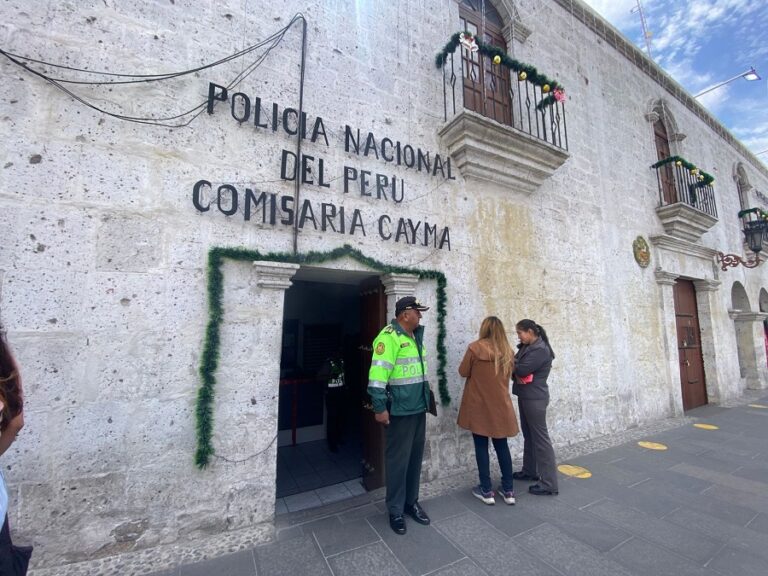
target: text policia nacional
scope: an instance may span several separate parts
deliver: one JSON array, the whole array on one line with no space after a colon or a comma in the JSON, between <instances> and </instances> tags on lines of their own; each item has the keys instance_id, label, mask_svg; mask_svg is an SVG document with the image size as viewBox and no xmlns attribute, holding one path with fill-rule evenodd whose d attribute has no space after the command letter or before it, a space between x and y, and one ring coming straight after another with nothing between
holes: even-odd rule
<instances>
[{"instance_id":1,"label":"text policia nacional","mask_svg":"<svg viewBox=\"0 0 768 576\"><path fill-rule=\"evenodd\" d=\"M306 198L296 207L294 197L225 183L219 184L201 178L193 185L192 202L198 212L218 211L228 217L240 213L247 222L253 218L264 224L306 228L310 227L318 231L352 235L378 234L381 239L434 248L451 250L449 227L439 227L426 221L381 214L367 230L360 211L329 202L313 203ZM322 118L318 116L308 125L308 115L303 112L300 123L298 111L292 108L280 109L277 103L268 104L239 92L230 95L225 87L209 83L207 110L212 115L217 102L228 102L232 118L241 124L250 123L256 128L275 133L281 131L292 137L300 131L302 139L330 146ZM440 156L385 137L378 140L372 132L365 134L345 124L343 141L345 152L366 157L372 156L386 163L405 167L430 177L455 180L450 157L444 159ZM345 165L339 178L344 194L358 194L362 197L399 204L405 199L405 181L396 175L381 174ZM295 152L283 148L280 159L280 179L293 182L298 176L302 185L331 188L328 166L323 158L302 154L299 162Z\"/></svg>"}]
</instances>

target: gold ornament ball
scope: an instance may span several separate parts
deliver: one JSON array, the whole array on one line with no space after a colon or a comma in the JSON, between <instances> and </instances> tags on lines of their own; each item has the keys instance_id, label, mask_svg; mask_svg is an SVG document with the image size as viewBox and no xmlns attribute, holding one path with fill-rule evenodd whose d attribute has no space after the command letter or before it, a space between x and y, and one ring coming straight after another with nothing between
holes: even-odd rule
<instances>
[{"instance_id":1,"label":"gold ornament ball","mask_svg":"<svg viewBox=\"0 0 768 576\"><path fill-rule=\"evenodd\" d=\"M496 66L497 65L501 63L501 58L499 55L496 55L495 57L494 55L493 62Z\"/></svg>"},{"instance_id":2,"label":"gold ornament ball","mask_svg":"<svg viewBox=\"0 0 768 576\"><path fill-rule=\"evenodd\" d=\"M522 80L526 80L527 76L527 73L524 71L523 71L519 73L519 79Z\"/></svg>"},{"instance_id":3,"label":"gold ornament ball","mask_svg":"<svg viewBox=\"0 0 768 576\"><path fill-rule=\"evenodd\" d=\"M676 167L677 166L681 166L682 164L682 162L678 160L678 161L675 162Z\"/></svg>"},{"instance_id":4,"label":"gold ornament ball","mask_svg":"<svg viewBox=\"0 0 768 576\"><path fill-rule=\"evenodd\" d=\"M542 91L543 93L547 93L550 91L550 87L549 84L546 84L542 86Z\"/></svg>"}]
</instances>

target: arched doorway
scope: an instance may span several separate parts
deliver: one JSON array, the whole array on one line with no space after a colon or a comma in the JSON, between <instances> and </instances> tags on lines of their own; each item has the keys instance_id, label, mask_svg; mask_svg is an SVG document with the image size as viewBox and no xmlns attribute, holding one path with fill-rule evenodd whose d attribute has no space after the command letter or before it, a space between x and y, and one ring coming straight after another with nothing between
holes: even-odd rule
<instances>
[{"instance_id":1,"label":"arched doorway","mask_svg":"<svg viewBox=\"0 0 768 576\"><path fill-rule=\"evenodd\" d=\"M761 312L766 313L768 312L768 292L765 288L761 288L759 298L759 308ZM766 363L768 366L768 319L764 319L762 323L763 325L763 329L764 345L766 352Z\"/></svg>"},{"instance_id":2,"label":"arched doorway","mask_svg":"<svg viewBox=\"0 0 768 576\"><path fill-rule=\"evenodd\" d=\"M753 355L749 355L749 350L753 348L752 329L751 322L747 319L747 315L751 312L751 308L748 296L744 287L740 282L734 282L731 291L731 304L732 308L731 315L733 316L738 359L740 374L743 384L748 377L750 372L755 370L754 359Z\"/></svg>"}]
</instances>

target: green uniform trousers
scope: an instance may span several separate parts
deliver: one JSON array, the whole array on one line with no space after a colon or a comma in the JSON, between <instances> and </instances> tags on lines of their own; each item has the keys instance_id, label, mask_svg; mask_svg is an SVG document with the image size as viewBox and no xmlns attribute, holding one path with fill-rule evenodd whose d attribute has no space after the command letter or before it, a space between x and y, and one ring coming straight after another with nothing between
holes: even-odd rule
<instances>
[{"instance_id":1,"label":"green uniform trousers","mask_svg":"<svg viewBox=\"0 0 768 576\"><path fill-rule=\"evenodd\" d=\"M413 505L418 499L420 478L425 441L426 413L421 413L412 415L398 416L390 416L390 422L386 432L386 449L385 453L386 471L386 504L390 515L396 515L403 514L405 508Z\"/></svg>"}]
</instances>

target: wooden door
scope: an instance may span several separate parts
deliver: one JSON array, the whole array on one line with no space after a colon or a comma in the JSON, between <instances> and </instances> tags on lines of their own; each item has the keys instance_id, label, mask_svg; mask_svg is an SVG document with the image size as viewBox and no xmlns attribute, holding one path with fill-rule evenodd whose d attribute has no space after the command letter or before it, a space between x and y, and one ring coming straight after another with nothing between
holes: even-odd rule
<instances>
[{"instance_id":1,"label":"wooden door","mask_svg":"<svg viewBox=\"0 0 768 576\"><path fill-rule=\"evenodd\" d=\"M707 404L707 397L701 348L700 332L696 300L695 288L692 282L687 280L678 280L674 287L674 297L681 384L684 411Z\"/></svg>"},{"instance_id":2,"label":"wooden door","mask_svg":"<svg viewBox=\"0 0 768 576\"><path fill-rule=\"evenodd\" d=\"M464 107L507 125L511 124L510 83L510 72L506 66L494 65L489 57L481 55L477 52L473 53L462 47L460 51L462 56L462 71L464 94ZM500 16L491 3L483 0L463 0L460 5L460 30L469 32L485 44L496 46L506 51L506 46L502 30L503 22Z\"/></svg>"},{"instance_id":3,"label":"wooden door","mask_svg":"<svg viewBox=\"0 0 768 576\"><path fill-rule=\"evenodd\" d=\"M375 338L386 323L386 298L381 280L377 277L362 282L360 286L361 320L360 371L360 376L358 380L363 388L361 396L363 398L361 419L363 439L363 484L368 491L384 486L385 481L384 453L385 449L385 428L375 420L371 402L367 393L368 375L372 358L372 344Z\"/></svg>"},{"instance_id":4,"label":"wooden door","mask_svg":"<svg viewBox=\"0 0 768 576\"><path fill-rule=\"evenodd\" d=\"M659 167L659 174L661 183L664 205L672 204L678 202L674 180L674 169L671 162ZM670 147L666 128L662 121L659 120L654 123L654 133L657 152L657 159L661 160L671 157Z\"/></svg>"}]
</instances>

